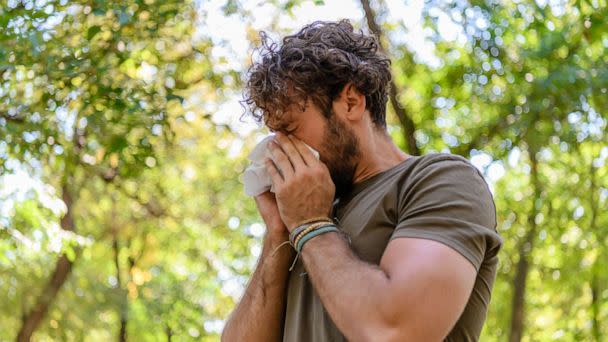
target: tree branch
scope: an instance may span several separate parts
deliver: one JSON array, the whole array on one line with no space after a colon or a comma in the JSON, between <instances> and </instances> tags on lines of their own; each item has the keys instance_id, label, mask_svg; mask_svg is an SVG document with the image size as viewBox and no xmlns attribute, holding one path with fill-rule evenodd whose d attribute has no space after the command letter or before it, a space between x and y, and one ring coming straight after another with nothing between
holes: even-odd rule
<instances>
[{"instance_id":1,"label":"tree branch","mask_svg":"<svg viewBox=\"0 0 608 342\"><path fill-rule=\"evenodd\" d=\"M8 121L13 122L20 123L24 123L25 121L25 117L21 116L17 116L9 115L8 113L4 112L0 112L0 118L3 118Z\"/></svg>"},{"instance_id":2,"label":"tree branch","mask_svg":"<svg viewBox=\"0 0 608 342\"><path fill-rule=\"evenodd\" d=\"M453 153L467 157L468 153L473 149L478 149L496 135L500 132L504 130L508 125L507 121L506 116L502 116L498 118L493 123L485 128L478 131L476 135L471 139L469 143L463 144L457 146L452 149L452 153Z\"/></svg>"},{"instance_id":3,"label":"tree branch","mask_svg":"<svg viewBox=\"0 0 608 342\"><path fill-rule=\"evenodd\" d=\"M398 94L404 90L398 88L394 77L391 77L389 97L391 104L403 129L404 139L407 145L407 152L414 155L420 155L420 151L416 143L415 134L416 129L415 124L404 106L398 101ZM383 34L379 25L377 24L375 14L372 8L371 8L369 0L361 0L368 26L371 32L378 38L379 48L384 54L388 56L387 49L384 48L382 44Z\"/></svg>"}]
</instances>

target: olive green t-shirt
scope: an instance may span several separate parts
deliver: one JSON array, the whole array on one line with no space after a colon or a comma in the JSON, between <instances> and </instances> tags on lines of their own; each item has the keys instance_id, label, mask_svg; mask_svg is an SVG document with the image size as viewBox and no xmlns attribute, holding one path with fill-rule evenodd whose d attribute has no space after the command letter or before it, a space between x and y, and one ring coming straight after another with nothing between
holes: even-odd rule
<instances>
[{"instance_id":1,"label":"olive green t-shirt","mask_svg":"<svg viewBox=\"0 0 608 342\"><path fill-rule=\"evenodd\" d=\"M496 274L498 252L502 242L496 231L496 212L491 193L480 172L465 159L459 156L446 154L429 154L424 156L412 157L385 171L354 185L350 193L334 202L334 215L340 227L350 238L351 247L359 258L372 264L378 264L389 241L396 238L420 238L434 240L453 248L473 264L477 271L477 275L473 290L463 312L445 341L477 341L484 323ZM300 259L291 273L288 281L286 314L284 327L283 342L333 342L346 341L324 308L308 277Z\"/></svg>"}]
</instances>

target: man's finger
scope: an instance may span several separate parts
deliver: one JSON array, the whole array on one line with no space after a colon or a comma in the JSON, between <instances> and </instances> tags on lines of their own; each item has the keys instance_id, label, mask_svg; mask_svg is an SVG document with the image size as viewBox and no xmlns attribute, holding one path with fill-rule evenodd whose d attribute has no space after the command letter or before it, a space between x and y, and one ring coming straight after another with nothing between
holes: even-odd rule
<instances>
[{"instance_id":1,"label":"man's finger","mask_svg":"<svg viewBox=\"0 0 608 342\"><path fill-rule=\"evenodd\" d=\"M287 136L291 142L292 142L294 146L298 151L305 164L311 166L314 162L318 162L316 157L307 145L302 141L296 137L292 135Z\"/></svg>"},{"instance_id":2,"label":"man's finger","mask_svg":"<svg viewBox=\"0 0 608 342\"><path fill-rule=\"evenodd\" d=\"M266 191L262 193L255 196L254 198L258 206L263 205L264 205L268 202L276 201L276 197L273 193L269 191Z\"/></svg>"},{"instance_id":3,"label":"man's finger","mask_svg":"<svg viewBox=\"0 0 608 342\"><path fill-rule=\"evenodd\" d=\"M304 161L298 148L294 145L293 141L283 134L281 133L277 133L275 138L279 141L280 146L287 156L292 164L295 170L301 167L306 165L305 161Z\"/></svg>"},{"instance_id":4,"label":"man's finger","mask_svg":"<svg viewBox=\"0 0 608 342\"><path fill-rule=\"evenodd\" d=\"M269 150L271 154L272 160L274 162L273 166L279 170L281 174L283 179L287 179L291 177L294 173L294 168L291 162L288 157L279 145L273 141L269 141Z\"/></svg>"},{"instance_id":5,"label":"man's finger","mask_svg":"<svg viewBox=\"0 0 608 342\"><path fill-rule=\"evenodd\" d=\"M275 187L284 182L284 180L282 176L272 160L270 159L266 159L265 162L265 166L271 178L272 183Z\"/></svg>"}]
</instances>

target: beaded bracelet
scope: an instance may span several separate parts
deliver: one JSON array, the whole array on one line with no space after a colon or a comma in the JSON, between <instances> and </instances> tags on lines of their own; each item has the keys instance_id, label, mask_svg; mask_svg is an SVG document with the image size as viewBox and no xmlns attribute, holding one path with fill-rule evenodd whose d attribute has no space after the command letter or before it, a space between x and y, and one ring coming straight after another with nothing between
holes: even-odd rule
<instances>
[{"instance_id":1,"label":"beaded bracelet","mask_svg":"<svg viewBox=\"0 0 608 342\"><path fill-rule=\"evenodd\" d=\"M295 246L295 242L299 236L311 227L313 226L317 226L321 224L333 224L333 222L325 220L321 221L318 221L314 223L306 224L299 227L290 234L290 240L293 246Z\"/></svg>"},{"instance_id":2,"label":"beaded bracelet","mask_svg":"<svg viewBox=\"0 0 608 342\"><path fill-rule=\"evenodd\" d=\"M303 221L304 223L300 225L290 233L288 241L285 241L275 248L271 255L274 256L281 247L287 244L289 244L295 249L298 241L305 231L310 231L318 227L326 225L333 225L334 223L331 219L324 217L319 217ZM291 271L297 260L297 256L289 270Z\"/></svg>"},{"instance_id":3,"label":"beaded bracelet","mask_svg":"<svg viewBox=\"0 0 608 342\"><path fill-rule=\"evenodd\" d=\"M294 241L297 236L299 235L306 229L311 225L309 224L304 224L300 226L299 226L295 229L289 234L289 241L293 244Z\"/></svg>"},{"instance_id":4,"label":"beaded bracelet","mask_svg":"<svg viewBox=\"0 0 608 342\"><path fill-rule=\"evenodd\" d=\"M314 217L316 218L309 219L301 222L297 224L295 229L292 230L289 237L290 241L294 241L295 237L299 234L311 224L313 223L322 222L329 222L333 223L333 222L330 218L326 217Z\"/></svg>"},{"instance_id":5,"label":"beaded bracelet","mask_svg":"<svg viewBox=\"0 0 608 342\"><path fill-rule=\"evenodd\" d=\"M295 242L291 245L296 249L297 255L288 271L292 271L295 266L298 259L301 253L301 249L303 245L303 243L315 236L328 232L333 231L340 233L341 232L333 222L323 222L311 225L310 230L307 229L299 235L297 236ZM304 242L301 240L305 238Z\"/></svg>"},{"instance_id":6,"label":"beaded bracelet","mask_svg":"<svg viewBox=\"0 0 608 342\"><path fill-rule=\"evenodd\" d=\"M305 235L306 234L312 231L321 227L321 226L330 225L334 223L326 221L324 222L320 222L312 224L307 227L295 236L294 240L292 242L292 246L295 248L297 246L299 239Z\"/></svg>"},{"instance_id":7,"label":"beaded bracelet","mask_svg":"<svg viewBox=\"0 0 608 342\"><path fill-rule=\"evenodd\" d=\"M300 239L299 240L297 245L296 246L296 250L298 254L300 254L305 243L314 237L328 232L339 232L339 230L336 226L332 224L333 225L326 225L312 231L306 234Z\"/></svg>"},{"instance_id":8,"label":"beaded bracelet","mask_svg":"<svg viewBox=\"0 0 608 342\"><path fill-rule=\"evenodd\" d=\"M318 216L320 217L316 217L304 220L299 222L295 225L296 227L320 221L325 221L323 220L330 221L332 219L326 216Z\"/></svg>"}]
</instances>

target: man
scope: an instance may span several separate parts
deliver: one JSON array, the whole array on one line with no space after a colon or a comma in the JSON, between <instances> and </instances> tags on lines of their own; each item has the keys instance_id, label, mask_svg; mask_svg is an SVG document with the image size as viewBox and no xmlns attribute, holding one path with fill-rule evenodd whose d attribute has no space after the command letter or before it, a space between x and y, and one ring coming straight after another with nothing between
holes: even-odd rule
<instances>
[{"instance_id":1,"label":"man","mask_svg":"<svg viewBox=\"0 0 608 342\"><path fill-rule=\"evenodd\" d=\"M316 22L283 39L282 45L269 44L263 38L261 61L250 68L246 102L256 117L278 134L270 147L272 158L265 164L272 178L275 194L268 192L255 198L267 228L260 260L242 299L226 324L222 341L474 341L478 339L486 316L497 265L497 253L502 243L496 231L495 207L489 190L480 173L463 158L447 154L409 156L396 147L386 131L385 111L390 74L388 58L379 54L375 38L354 31L349 22ZM283 244L300 221L325 216L333 218L341 232L329 232L315 236L303 245L293 270L288 271L296 255L292 247ZM320 161L306 147L305 143L320 152Z\"/></svg>"}]
</instances>

